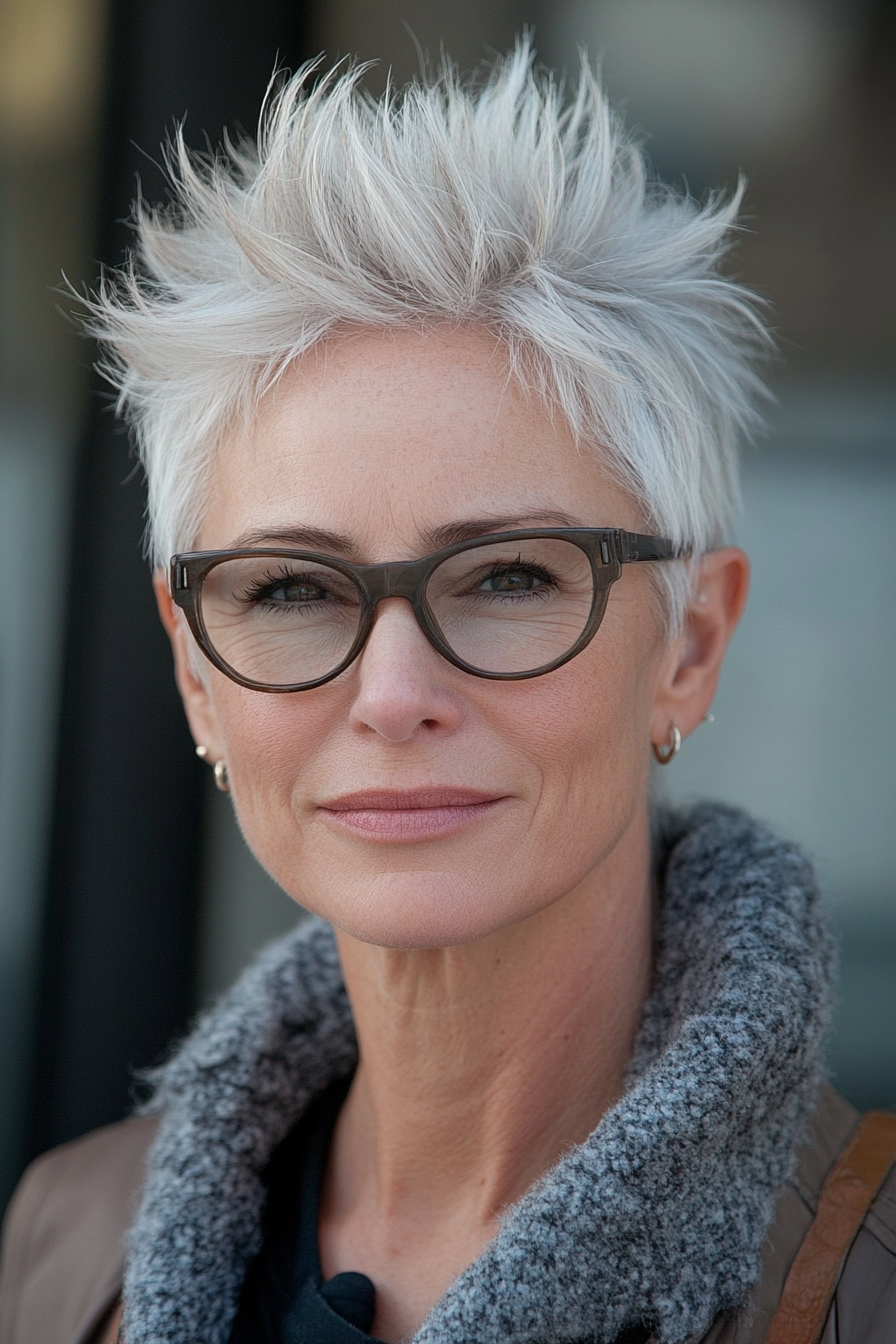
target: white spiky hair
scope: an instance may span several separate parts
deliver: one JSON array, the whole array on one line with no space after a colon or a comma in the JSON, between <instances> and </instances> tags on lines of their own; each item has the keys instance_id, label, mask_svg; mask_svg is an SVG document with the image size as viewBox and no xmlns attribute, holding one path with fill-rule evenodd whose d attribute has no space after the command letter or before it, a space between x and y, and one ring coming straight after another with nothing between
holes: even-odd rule
<instances>
[{"instance_id":1,"label":"white spiky hair","mask_svg":"<svg viewBox=\"0 0 896 1344\"><path fill-rule=\"evenodd\" d=\"M653 181L641 147L627 134L584 60L573 97L535 67L525 39L478 81L464 81L451 66L376 100L362 89L360 66L318 77L308 65L272 93L262 117L258 145L228 144L217 157L191 155L178 134L168 158L176 205L162 212L138 204L136 257L88 300L88 326L105 346L104 371L119 391L119 406L133 427L148 479L150 552L156 564L194 545L210 483L210 466L225 429L247 414L288 364L341 324L387 328L430 321L482 324L506 345L514 374L562 412L583 443L593 446L642 506L650 527L699 553L724 539L737 504L737 439L751 426L762 387L754 368L769 340L754 296L719 271L736 222L743 186L728 200L716 194L701 204ZM687 598L687 577L678 566L661 567L674 626Z\"/></svg>"}]
</instances>

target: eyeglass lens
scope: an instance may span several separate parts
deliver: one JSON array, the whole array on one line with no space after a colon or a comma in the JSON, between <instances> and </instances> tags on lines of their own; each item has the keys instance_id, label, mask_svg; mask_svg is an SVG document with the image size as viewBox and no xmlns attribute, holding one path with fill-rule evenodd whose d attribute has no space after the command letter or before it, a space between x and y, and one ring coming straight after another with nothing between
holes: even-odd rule
<instances>
[{"instance_id":1,"label":"eyeglass lens","mask_svg":"<svg viewBox=\"0 0 896 1344\"><path fill-rule=\"evenodd\" d=\"M531 672L567 654L582 634L591 613L594 589L591 565L585 553L575 543L555 538L536 538L469 548L446 559L430 575L425 588L426 605L444 641L459 659L482 672L512 674ZM334 671L350 652L363 616L363 597L353 579L323 563L301 557L231 557L216 565L205 578L201 592L201 609L206 632L219 657L241 677L273 687L314 681Z\"/></svg>"}]
</instances>

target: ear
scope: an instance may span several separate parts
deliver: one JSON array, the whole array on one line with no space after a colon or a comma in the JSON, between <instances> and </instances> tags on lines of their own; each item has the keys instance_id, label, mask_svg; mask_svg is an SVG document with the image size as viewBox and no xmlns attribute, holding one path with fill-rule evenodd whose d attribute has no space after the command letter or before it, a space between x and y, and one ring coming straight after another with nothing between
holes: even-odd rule
<instances>
[{"instance_id":1,"label":"ear","mask_svg":"<svg viewBox=\"0 0 896 1344\"><path fill-rule=\"evenodd\" d=\"M153 585L160 618L171 642L175 665L175 676L195 744L206 746L211 762L222 758L225 753L214 704L207 683L194 671L196 653L192 635L186 622L172 600L165 571L159 567L153 575Z\"/></svg>"},{"instance_id":2,"label":"ear","mask_svg":"<svg viewBox=\"0 0 896 1344\"><path fill-rule=\"evenodd\" d=\"M661 663L651 719L651 740L658 745L667 743L674 724L685 738L698 726L708 712L715 695L725 652L745 606L749 587L749 560L743 551L732 547L706 553L698 563L694 586L694 595L687 612L682 632L670 645Z\"/></svg>"}]
</instances>

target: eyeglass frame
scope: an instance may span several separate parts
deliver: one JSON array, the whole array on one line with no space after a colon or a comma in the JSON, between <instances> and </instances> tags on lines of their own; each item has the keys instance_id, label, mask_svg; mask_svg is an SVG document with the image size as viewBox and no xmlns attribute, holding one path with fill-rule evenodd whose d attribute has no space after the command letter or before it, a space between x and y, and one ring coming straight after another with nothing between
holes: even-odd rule
<instances>
[{"instance_id":1,"label":"eyeglass frame","mask_svg":"<svg viewBox=\"0 0 896 1344\"><path fill-rule=\"evenodd\" d=\"M372 630L379 603L387 598L402 597L410 603L418 625L429 644L453 666L479 678L500 681L526 680L552 672L575 657L593 640L605 614L610 588L621 576L623 564L684 559L690 552L665 538L612 528L536 528L493 533L447 546L416 560L358 564L334 556L295 548L272 547L211 550L174 554L169 563L169 587L173 602L181 610L202 653L219 671L244 688L281 695L313 689L335 679L360 655ZM489 672L472 666L453 651L443 637L426 600L425 588L433 572L452 556L481 547L537 539L555 539L573 543L589 558L594 589L590 613L582 632L567 652L539 668L519 673ZM347 653L334 670L312 681L270 686L241 675L224 660L210 639L202 616L201 593L204 580L213 569L228 560L257 557L299 559L328 566L352 580L362 599L357 633Z\"/></svg>"}]
</instances>

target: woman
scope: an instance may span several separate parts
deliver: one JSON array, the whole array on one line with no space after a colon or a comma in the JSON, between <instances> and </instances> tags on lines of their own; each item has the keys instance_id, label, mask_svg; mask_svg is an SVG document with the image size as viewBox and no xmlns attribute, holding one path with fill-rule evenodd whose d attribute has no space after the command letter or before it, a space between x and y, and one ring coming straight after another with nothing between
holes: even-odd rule
<instances>
[{"instance_id":1,"label":"woman","mask_svg":"<svg viewBox=\"0 0 896 1344\"><path fill-rule=\"evenodd\" d=\"M25 1180L8 1228L5 1292L8 1340L126 1339L128 1344L314 1341L764 1340L828 1174L856 1129L857 1114L821 1083L819 1043L829 1016L833 956L810 871L798 852L740 814L711 805L677 816L651 803L651 759L666 765L709 712L726 648L747 597L747 558L724 543L736 497L735 445L760 388L752 367L766 340L752 297L718 272L738 202L697 204L655 186L586 69L570 109L521 48L475 90L447 75L376 105L347 73L311 87L301 74L272 101L258 147L203 166L175 150L180 214L140 216L141 270L103 288L92 313L146 463L157 598L196 747L230 795L249 846L286 891L317 917L266 952L160 1070L151 1113L44 1158ZM855 1239L824 1339L892 1341L896 1183L891 1177ZM879 1156L856 1227L890 1164ZM122 1282L120 1239L129 1226L129 1254Z\"/></svg>"}]
</instances>

